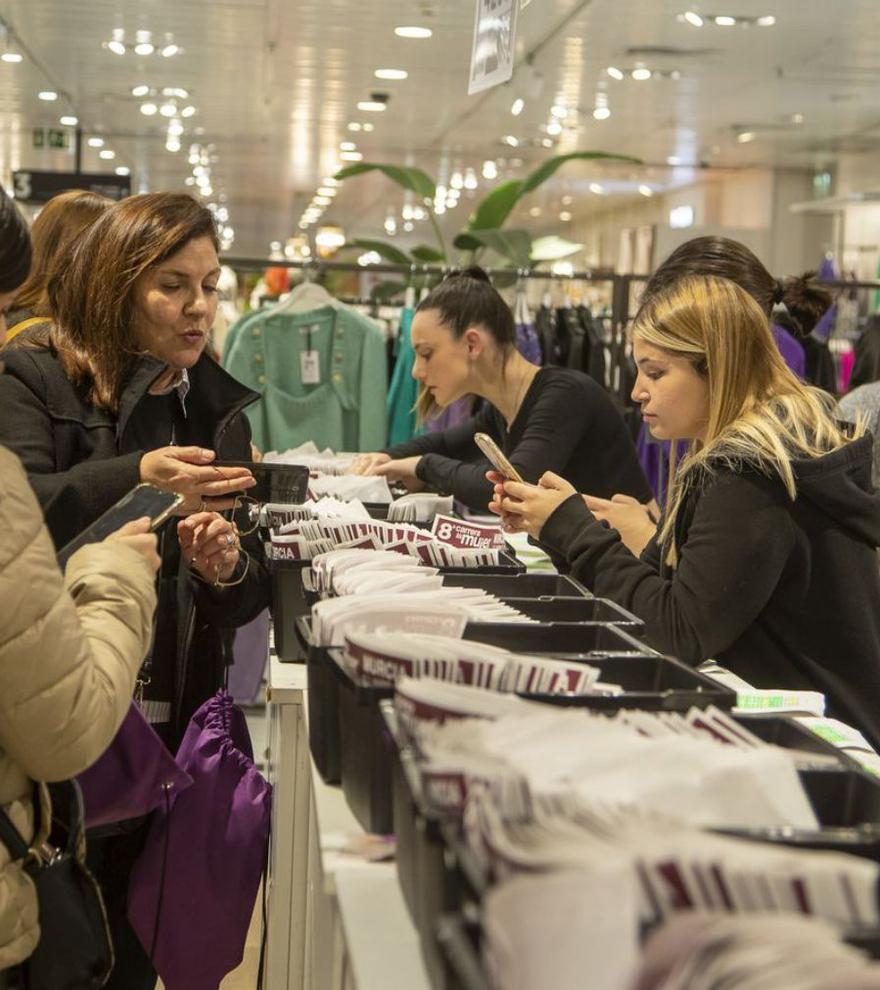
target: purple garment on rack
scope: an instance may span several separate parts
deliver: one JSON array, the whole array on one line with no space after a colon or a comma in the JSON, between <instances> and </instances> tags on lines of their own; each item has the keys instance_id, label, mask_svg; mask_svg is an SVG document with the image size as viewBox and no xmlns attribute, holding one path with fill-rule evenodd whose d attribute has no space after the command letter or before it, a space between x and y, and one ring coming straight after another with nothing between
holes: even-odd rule
<instances>
[{"instance_id":1,"label":"purple garment on rack","mask_svg":"<svg viewBox=\"0 0 880 990\"><path fill-rule=\"evenodd\" d=\"M240 704L253 704L259 696L268 659L269 610L265 610L248 624L236 630L234 645L234 661L228 671L228 690L234 701Z\"/></svg>"},{"instance_id":2,"label":"purple garment on rack","mask_svg":"<svg viewBox=\"0 0 880 990\"><path fill-rule=\"evenodd\" d=\"M657 441L652 438L645 423L642 422L636 444L639 461L657 501L660 506L664 504L669 477L669 465L671 446L671 441ZM681 461L687 450L687 441L681 440L678 442L677 463Z\"/></svg>"},{"instance_id":3,"label":"purple garment on rack","mask_svg":"<svg viewBox=\"0 0 880 990\"><path fill-rule=\"evenodd\" d=\"M837 303L835 302L820 318L813 330L813 334L821 340L826 341L829 337L835 325L837 316ZM817 275L817 281L831 281L839 278L833 259L825 257L820 264Z\"/></svg>"},{"instance_id":4,"label":"purple garment on rack","mask_svg":"<svg viewBox=\"0 0 880 990\"><path fill-rule=\"evenodd\" d=\"M464 396L447 406L436 416L427 419L425 426L425 433L438 433L450 428L462 424L473 416L473 396Z\"/></svg>"},{"instance_id":5,"label":"purple garment on rack","mask_svg":"<svg viewBox=\"0 0 880 990\"><path fill-rule=\"evenodd\" d=\"M787 365L801 380L805 380L806 370L806 358L805 351L801 343L786 329L776 324L771 324L771 328L778 347Z\"/></svg>"},{"instance_id":6,"label":"purple garment on rack","mask_svg":"<svg viewBox=\"0 0 880 990\"><path fill-rule=\"evenodd\" d=\"M542 362L542 354L541 345L534 324L516 323L516 347L520 354L531 363L540 366Z\"/></svg>"}]
</instances>

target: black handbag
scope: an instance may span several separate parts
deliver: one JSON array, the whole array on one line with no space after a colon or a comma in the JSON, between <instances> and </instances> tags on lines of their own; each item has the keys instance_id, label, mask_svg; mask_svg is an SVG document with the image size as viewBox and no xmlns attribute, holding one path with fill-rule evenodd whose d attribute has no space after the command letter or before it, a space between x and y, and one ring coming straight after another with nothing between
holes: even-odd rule
<instances>
[{"instance_id":1,"label":"black handbag","mask_svg":"<svg viewBox=\"0 0 880 990\"><path fill-rule=\"evenodd\" d=\"M5 811L0 808L0 839L9 851L12 859L22 861L22 867L36 887L41 935L34 953L23 965L25 990L97 990L106 983L113 966L113 951L103 900L97 884L81 858L84 816L81 792L75 781L68 781L64 783L68 821L60 824L66 835L63 849L46 844L37 849L28 846ZM40 808L37 797L34 808Z\"/></svg>"}]
</instances>

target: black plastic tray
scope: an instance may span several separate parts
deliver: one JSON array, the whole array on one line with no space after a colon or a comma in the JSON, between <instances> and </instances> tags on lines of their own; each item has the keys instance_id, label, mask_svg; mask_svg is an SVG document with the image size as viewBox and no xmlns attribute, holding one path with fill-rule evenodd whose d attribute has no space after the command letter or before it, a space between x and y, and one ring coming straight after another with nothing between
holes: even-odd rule
<instances>
[{"instance_id":1,"label":"black plastic tray","mask_svg":"<svg viewBox=\"0 0 880 990\"><path fill-rule=\"evenodd\" d=\"M594 597L588 598L561 597L521 598L501 596L502 600L529 618L541 622L594 622L609 623L627 628L637 636L643 625L643 621L609 600Z\"/></svg>"},{"instance_id":2,"label":"black plastic tray","mask_svg":"<svg viewBox=\"0 0 880 990\"><path fill-rule=\"evenodd\" d=\"M272 591L272 610L275 651L281 660L290 662L297 661L301 662L306 658L301 643L296 634L295 624L296 620L308 614L310 606L306 599L302 578L303 572L310 567L310 561L269 560Z\"/></svg>"},{"instance_id":3,"label":"black plastic tray","mask_svg":"<svg viewBox=\"0 0 880 990\"><path fill-rule=\"evenodd\" d=\"M444 578L444 586L464 588L480 588L491 594L504 598L526 598L561 597L575 598L592 597L583 586L569 576L544 573L526 573L508 576L488 575L481 573L450 576Z\"/></svg>"}]
</instances>

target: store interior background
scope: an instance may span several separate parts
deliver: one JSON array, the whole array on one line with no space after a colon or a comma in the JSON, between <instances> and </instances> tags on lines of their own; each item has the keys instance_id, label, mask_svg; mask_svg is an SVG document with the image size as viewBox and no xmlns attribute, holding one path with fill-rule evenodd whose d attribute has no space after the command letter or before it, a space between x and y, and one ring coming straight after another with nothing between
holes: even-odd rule
<instances>
[{"instance_id":1,"label":"store interior background","mask_svg":"<svg viewBox=\"0 0 880 990\"><path fill-rule=\"evenodd\" d=\"M0 41L0 180L9 188L13 169L73 169L73 116L83 132L83 171L130 170L133 191L191 189L220 210L230 256L267 259L273 249L301 259L321 226L341 226L347 238L383 238L403 248L434 242L429 222L404 218L418 204L378 173L347 181L315 207L321 216L307 227L303 217L320 187L352 158L419 166L446 188L439 222L447 239L463 228L474 204L502 179L522 177L548 157L586 148L637 156L642 167L571 162L520 205L505 226L561 236L584 246L570 261L575 268L622 268L622 232L653 227L652 266L683 240L702 233L723 233L747 242L777 276L817 267L825 252L833 251L840 270L873 279L880 256L880 119L876 96L880 73L880 28L876 0L844 0L832 6L817 0L529 0L519 13L514 78L478 96L466 95L474 17L474 0L395 2L254 0L1 0L5 38ZM69 148L34 147L32 129L43 127L69 131ZM388 94L384 111L358 109L376 93ZM430 28L429 38L399 37L399 27ZM376 78L387 69L407 72L407 79ZM456 205L450 192L462 180Z\"/></svg>"}]
</instances>

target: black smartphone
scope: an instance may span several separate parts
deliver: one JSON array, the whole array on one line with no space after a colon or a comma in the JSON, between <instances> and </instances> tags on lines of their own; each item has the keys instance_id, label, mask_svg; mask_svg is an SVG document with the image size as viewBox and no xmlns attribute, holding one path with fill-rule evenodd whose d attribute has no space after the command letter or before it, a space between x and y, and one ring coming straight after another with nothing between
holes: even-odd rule
<instances>
[{"instance_id":1,"label":"black smartphone","mask_svg":"<svg viewBox=\"0 0 880 990\"><path fill-rule=\"evenodd\" d=\"M158 529L184 500L184 496L165 491L148 484L141 484L134 488L90 525L56 553L58 564L63 569L74 552L83 546L101 541L128 522L144 517L150 517L152 531Z\"/></svg>"},{"instance_id":2,"label":"black smartphone","mask_svg":"<svg viewBox=\"0 0 880 990\"><path fill-rule=\"evenodd\" d=\"M242 492L246 497L262 503L302 504L307 496L309 473L309 468L305 466L279 463L244 461L215 461L211 466L222 468L247 468L256 480L256 485Z\"/></svg>"}]
</instances>

